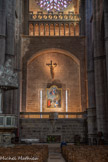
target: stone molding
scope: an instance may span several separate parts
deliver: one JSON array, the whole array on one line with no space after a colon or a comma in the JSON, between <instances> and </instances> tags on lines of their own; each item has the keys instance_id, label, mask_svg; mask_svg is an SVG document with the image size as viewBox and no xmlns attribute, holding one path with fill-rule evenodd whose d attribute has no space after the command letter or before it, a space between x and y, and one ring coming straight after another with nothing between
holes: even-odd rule
<instances>
[{"instance_id":1,"label":"stone molding","mask_svg":"<svg viewBox=\"0 0 108 162\"><path fill-rule=\"evenodd\" d=\"M101 60L105 59L106 57L106 55L104 55L100 56L94 57L94 61Z\"/></svg>"},{"instance_id":2,"label":"stone molding","mask_svg":"<svg viewBox=\"0 0 108 162\"><path fill-rule=\"evenodd\" d=\"M88 70L87 73L94 73L94 70Z\"/></svg>"}]
</instances>

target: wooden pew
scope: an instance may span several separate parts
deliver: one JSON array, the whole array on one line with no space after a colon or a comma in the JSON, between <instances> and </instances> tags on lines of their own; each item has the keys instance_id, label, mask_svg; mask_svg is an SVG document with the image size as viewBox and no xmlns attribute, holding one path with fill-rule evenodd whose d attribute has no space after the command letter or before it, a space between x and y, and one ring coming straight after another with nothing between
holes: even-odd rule
<instances>
[{"instance_id":1,"label":"wooden pew","mask_svg":"<svg viewBox=\"0 0 108 162\"><path fill-rule=\"evenodd\" d=\"M108 162L108 146L82 146L66 145L68 146L63 146L62 151L63 156L67 162Z\"/></svg>"},{"instance_id":2,"label":"wooden pew","mask_svg":"<svg viewBox=\"0 0 108 162\"><path fill-rule=\"evenodd\" d=\"M25 161L30 162L32 161L33 162L33 161L38 162L47 162L48 156L48 146L46 145L20 145L10 148L4 148L0 147L0 156L3 157L3 156L6 157L16 157L17 160L14 160L17 162L18 160L18 158L22 157L20 156L24 157L35 158L36 159L37 157L37 160L23 160L23 162ZM5 160L5 162L9 162L9 160Z\"/></svg>"}]
</instances>

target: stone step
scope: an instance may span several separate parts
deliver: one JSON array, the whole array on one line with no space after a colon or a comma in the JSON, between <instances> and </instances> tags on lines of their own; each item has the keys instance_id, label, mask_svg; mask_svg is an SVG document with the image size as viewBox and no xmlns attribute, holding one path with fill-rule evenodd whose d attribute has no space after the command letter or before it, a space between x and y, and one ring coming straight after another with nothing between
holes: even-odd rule
<instances>
[{"instance_id":1,"label":"stone step","mask_svg":"<svg viewBox=\"0 0 108 162\"><path fill-rule=\"evenodd\" d=\"M65 161L61 153L60 145L57 145L57 148L55 144L51 144L50 146L49 144L49 153L48 162L65 162Z\"/></svg>"}]
</instances>

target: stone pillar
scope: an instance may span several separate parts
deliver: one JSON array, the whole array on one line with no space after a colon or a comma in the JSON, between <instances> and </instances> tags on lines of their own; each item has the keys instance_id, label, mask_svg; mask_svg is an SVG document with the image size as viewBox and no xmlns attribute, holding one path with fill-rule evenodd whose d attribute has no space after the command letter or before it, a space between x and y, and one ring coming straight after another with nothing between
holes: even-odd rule
<instances>
[{"instance_id":1,"label":"stone pillar","mask_svg":"<svg viewBox=\"0 0 108 162\"><path fill-rule=\"evenodd\" d=\"M86 34L87 50L87 71L88 87L88 112L87 110L88 116L87 120L88 126L88 132L89 144L92 144L93 143L93 139L96 138L97 131L96 128L96 111L95 94L95 89L94 72L94 62L92 46L92 35L91 24L90 20L92 15L92 4L91 0L87 0L86 3Z\"/></svg>"},{"instance_id":2,"label":"stone pillar","mask_svg":"<svg viewBox=\"0 0 108 162\"><path fill-rule=\"evenodd\" d=\"M29 29L28 25L29 15L29 0L24 0L22 1L23 5L23 21L24 19L23 24L23 34L25 35L29 35Z\"/></svg>"},{"instance_id":3,"label":"stone pillar","mask_svg":"<svg viewBox=\"0 0 108 162\"><path fill-rule=\"evenodd\" d=\"M0 113L2 113L3 108L2 110L3 104L2 99L3 101L3 97L2 92L3 94L2 89L0 89Z\"/></svg>"},{"instance_id":4,"label":"stone pillar","mask_svg":"<svg viewBox=\"0 0 108 162\"><path fill-rule=\"evenodd\" d=\"M43 101L42 93L43 95L42 90L40 90L40 113L44 112L43 111L43 107L42 106L43 104L42 99ZM42 118L42 114L40 114L40 118Z\"/></svg>"},{"instance_id":5,"label":"stone pillar","mask_svg":"<svg viewBox=\"0 0 108 162\"><path fill-rule=\"evenodd\" d=\"M90 145L94 143L94 142L97 137L96 121L96 107L92 108L94 107L89 107L87 111L87 116L88 114L87 118L88 116L87 120L88 128L88 142Z\"/></svg>"},{"instance_id":6,"label":"stone pillar","mask_svg":"<svg viewBox=\"0 0 108 162\"><path fill-rule=\"evenodd\" d=\"M85 0L80 0L80 14L81 18L80 27L80 35L85 35L85 4ZM87 2L89 0L86 1Z\"/></svg>"},{"instance_id":7,"label":"stone pillar","mask_svg":"<svg viewBox=\"0 0 108 162\"><path fill-rule=\"evenodd\" d=\"M107 70L106 68L107 72L107 97L108 95L108 0L104 0L104 22L105 36L105 46L106 60L106 65L107 67L106 66ZM106 109L106 117L107 131L108 129L108 109ZM108 135L108 130L107 133Z\"/></svg>"},{"instance_id":8,"label":"stone pillar","mask_svg":"<svg viewBox=\"0 0 108 162\"><path fill-rule=\"evenodd\" d=\"M66 97L65 96L66 104L66 114L68 111L68 90L67 88L65 92L67 93L65 93ZM66 118L68 118L68 115L66 115Z\"/></svg>"},{"instance_id":9,"label":"stone pillar","mask_svg":"<svg viewBox=\"0 0 108 162\"><path fill-rule=\"evenodd\" d=\"M101 19L100 18L100 5L99 0L95 0L97 1L93 1L93 12L94 28L93 26L94 32L94 62L95 80L95 85L96 103L96 110L97 128L97 132L101 132L105 135L103 136L106 137L106 130L107 132L106 125L106 105L107 101L106 90L107 90L106 83L106 59L105 57L103 45L101 37L100 24Z\"/></svg>"},{"instance_id":10,"label":"stone pillar","mask_svg":"<svg viewBox=\"0 0 108 162\"><path fill-rule=\"evenodd\" d=\"M6 3L5 7L6 13L5 11L6 17L6 21L5 19L6 23L5 21L6 25L6 29L4 26L4 28L6 32L6 39L4 47L5 45L5 61L9 60L8 59L12 60L12 68L15 68L15 64L14 63L17 49L16 51L15 47L17 47L18 45L15 46L15 41L16 43L15 38L16 40L15 29L16 29L15 27L16 17L19 15L15 14L16 4L16 0L6 0L6 2L4 1ZM13 98L11 102L10 97L12 92L13 93L12 91L9 91L9 94L6 90L5 93L3 95L3 113L6 109L7 112L7 109L10 110L10 107L14 106L12 104L13 100ZM6 102L6 100L7 98L8 102ZM20 49L20 45L19 44L19 49ZM5 106L8 105L7 107ZM0 5L1 7L1 3Z\"/></svg>"},{"instance_id":11,"label":"stone pillar","mask_svg":"<svg viewBox=\"0 0 108 162\"><path fill-rule=\"evenodd\" d=\"M14 0L8 0L7 3L7 14L6 29L7 36L6 41L6 61L8 58L12 58L10 59L14 60L15 50L15 13L16 1Z\"/></svg>"},{"instance_id":12,"label":"stone pillar","mask_svg":"<svg viewBox=\"0 0 108 162\"><path fill-rule=\"evenodd\" d=\"M5 45L6 43L5 44L6 40L6 7L8 2L6 1L8 0L0 0L0 65L3 65L5 60Z\"/></svg>"}]
</instances>

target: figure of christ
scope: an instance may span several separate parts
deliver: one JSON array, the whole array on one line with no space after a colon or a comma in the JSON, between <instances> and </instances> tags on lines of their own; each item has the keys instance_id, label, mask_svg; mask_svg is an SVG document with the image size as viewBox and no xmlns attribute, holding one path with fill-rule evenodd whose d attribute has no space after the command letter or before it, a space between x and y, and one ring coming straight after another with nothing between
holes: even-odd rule
<instances>
[{"instance_id":1,"label":"figure of christ","mask_svg":"<svg viewBox=\"0 0 108 162\"><path fill-rule=\"evenodd\" d=\"M52 79L54 79L54 70L57 65L56 63L52 63L52 59L50 64L45 64L50 67L50 71Z\"/></svg>"}]
</instances>

